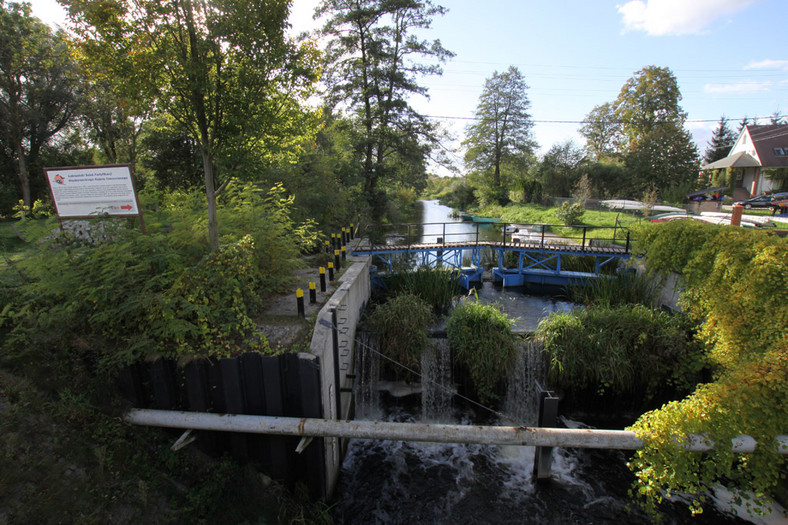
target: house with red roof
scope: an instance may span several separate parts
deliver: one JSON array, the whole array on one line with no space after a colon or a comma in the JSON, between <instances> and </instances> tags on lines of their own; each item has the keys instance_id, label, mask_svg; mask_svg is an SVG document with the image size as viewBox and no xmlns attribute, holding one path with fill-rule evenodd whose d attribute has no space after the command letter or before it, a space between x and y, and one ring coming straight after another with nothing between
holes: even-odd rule
<instances>
[{"instance_id":1,"label":"house with red roof","mask_svg":"<svg viewBox=\"0 0 788 525\"><path fill-rule=\"evenodd\" d=\"M768 168L788 168L788 124L775 124L773 125L747 125L742 130L727 157L702 167L703 172L730 168L734 168L736 175L733 186L733 197L734 201L765 193L771 193L780 190L781 181L770 178Z\"/></svg>"}]
</instances>

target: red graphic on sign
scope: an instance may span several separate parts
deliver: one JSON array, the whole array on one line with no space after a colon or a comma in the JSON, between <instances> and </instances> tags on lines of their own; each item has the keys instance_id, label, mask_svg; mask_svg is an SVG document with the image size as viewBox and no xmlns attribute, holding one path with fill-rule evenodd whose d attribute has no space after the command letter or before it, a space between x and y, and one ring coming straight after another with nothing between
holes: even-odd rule
<instances>
[{"instance_id":1,"label":"red graphic on sign","mask_svg":"<svg viewBox=\"0 0 788 525\"><path fill-rule=\"evenodd\" d=\"M132 208L132 206L130 205L123 205L119 208L127 210L131 210Z\"/></svg>"},{"instance_id":2,"label":"red graphic on sign","mask_svg":"<svg viewBox=\"0 0 788 525\"><path fill-rule=\"evenodd\" d=\"M59 184L63 184L65 183L65 179L59 174L58 174L54 176L54 181Z\"/></svg>"}]
</instances>

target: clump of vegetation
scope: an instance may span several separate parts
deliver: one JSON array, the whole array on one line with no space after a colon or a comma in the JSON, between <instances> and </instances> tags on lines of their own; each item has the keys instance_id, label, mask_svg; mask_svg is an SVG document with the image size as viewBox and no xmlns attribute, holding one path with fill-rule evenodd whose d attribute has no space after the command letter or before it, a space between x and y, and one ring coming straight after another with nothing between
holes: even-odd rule
<instances>
[{"instance_id":1,"label":"clump of vegetation","mask_svg":"<svg viewBox=\"0 0 788 525\"><path fill-rule=\"evenodd\" d=\"M693 340L692 326L684 316L675 316L640 305L578 309L569 313L552 315L540 323L537 333L544 341L544 351L548 354L550 383L573 392L635 396L645 404L666 389L682 392L694 385L701 370L706 363L701 346Z\"/></svg>"},{"instance_id":2,"label":"clump of vegetation","mask_svg":"<svg viewBox=\"0 0 788 525\"><path fill-rule=\"evenodd\" d=\"M497 398L496 390L513 366L516 355L516 337L511 331L513 321L496 306L481 303L476 300L466 300L456 307L449 316L447 323L447 334L457 362L469 370L477 396L482 403L487 403Z\"/></svg>"},{"instance_id":3,"label":"clump of vegetation","mask_svg":"<svg viewBox=\"0 0 788 525\"><path fill-rule=\"evenodd\" d=\"M579 224L585 212L585 208L581 203L577 202L576 203L564 202L555 212L555 216L565 225L575 225Z\"/></svg>"},{"instance_id":4,"label":"clump of vegetation","mask_svg":"<svg viewBox=\"0 0 788 525\"><path fill-rule=\"evenodd\" d=\"M658 294L656 281L644 274L631 271L624 271L608 276L601 276L597 279L593 279L582 285L572 286L569 290L569 295L572 301L584 304L609 308L618 306L639 304L650 307L655 305Z\"/></svg>"},{"instance_id":5,"label":"clump of vegetation","mask_svg":"<svg viewBox=\"0 0 788 525\"><path fill-rule=\"evenodd\" d=\"M426 331L432 321L432 308L419 297L410 293L401 293L395 297L377 306L370 316L368 321L371 329L376 333L381 353L392 360L405 366L414 371L420 370L420 360L421 354L427 347L429 340ZM409 379L416 379L412 374L395 365L391 368L395 376Z\"/></svg>"},{"instance_id":6,"label":"clump of vegetation","mask_svg":"<svg viewBox=\"0 0 788 525\"><path fill-rule=\"evenodd\" d=\"M451 269L437 268L430 268L422 265L417 270L400 272L388 279L387 284L390 292L395 294L406 293L416 295L432 307L433 312L438 315L448 312L455 297L460 294L460 288L457 277Z\"/></svg>"},{"instance_id":7,"label":"clump of vegetation","mask_svg":"<svg viewBox=\"0 0 788 525\"><path fill-rule=\"evenodd\" d=\"M681 492L696 495L690 507L700 513L704 504L703 492L722 480L742 497L756 511L785 479L786 456L778 452L774 436L785 433L785 423L788 419L788 329L788 240L765 232L680 221L670 223L645 225L638 229L636 237L650 269L661 272L678 271L684 280L683 307L699 325L698 338L708 349L709 358L716 368L716 381L700 387L687 398L643 415L632 428L645 443L645 447L637 451L630 465L639 480L632 491L641 497L647 508L654 508L666 493ZM684 436L691 433L701 433L719 446L701 455L683 448ZM751 435L758 443L754 453L737 455L727 444L740 434Z\"/></svg>"},{"instance_id":8,"label":"clump of vegetation","mask_svg":"<svg viewBox=\"0 0 788 525\"><path fill-rule=\"evenodd\" d=\"M277 187L263 196L239 188L225 193L220 213L227 216L221 248L208 254L197 194L161 200L159 213L148 213L148 235L133 228L118 228L112 235L112 241L98 244L64 242L56 233L56 223L50 220L44 229L37 220L28 231L24 222L18 226L26 232L45 231L44 244L34 253L14 265L15 277L0 293L9 299L0 311L0 334L4 339L4 353L0 363L20 368L32 360L57 368L86 360L112 372L145 356L158 355L173 357L196 354L226 356L240 349L268 350L265 338L257 334L254 319L262 307L266 294L280 290L287 284L301 248L292 242L294 226L288 215L290 202Z\"/></svg>"}]
</instances>

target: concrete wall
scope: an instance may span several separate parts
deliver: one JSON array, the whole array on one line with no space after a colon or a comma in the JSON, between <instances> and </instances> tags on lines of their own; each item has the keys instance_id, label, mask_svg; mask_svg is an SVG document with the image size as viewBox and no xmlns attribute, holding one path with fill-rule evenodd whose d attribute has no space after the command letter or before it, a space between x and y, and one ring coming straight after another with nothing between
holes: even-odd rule
<instances>
[{"instance_id":1,"label":"concrete wall","mask_svg":"<svg viewBox=\"0 0 788 525\"><path fill-rule=\"evenodd\" d=\"M343 264L349 265L340 278L340 285L330 299L319 312L310 347L311 354L316 357L320 365L321 393L324 419L350 419L352 404L352 394L339 392L343 388L352 388L354 379L347 376L354 373L354 346L356 326L362 315L371 294L370 277L370 257L349 257ZM334 491L344 453L344 440L337 438L325 438L326 484L326 493L330 496ZM336 309L338 329L340 384L336 386L335 373L336 362L334 358L332 324L332 309ZM336 395L341 395L341 413L337 413Z\"/></svg>"}]
</instances>

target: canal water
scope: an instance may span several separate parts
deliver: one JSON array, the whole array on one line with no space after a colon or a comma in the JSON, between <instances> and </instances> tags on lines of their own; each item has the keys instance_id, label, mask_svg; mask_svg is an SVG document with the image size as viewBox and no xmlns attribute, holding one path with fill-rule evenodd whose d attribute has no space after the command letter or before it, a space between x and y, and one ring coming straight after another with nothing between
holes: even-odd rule
<instances>
[{"instance_id":1,"label":"canal water","mask_svg":"<svg viewBox=\"0 0 788 525\"><path fill-rule=\"evenodd\" d=\"M629 453L612 450L553 449L553 479L537 484L532 479L534 448L367 440L350 439L339 479L332 515L337 524L651 524L654 520L634 505L628 493L634 477L626 466ZM357 418L401 422L452 422L466 424L532 425L535 420L535 394L528 386L538 374L532 352L524 351L510 378L511 387L499 412L489 411L438 389L424 387L424 394L399 395L393 388L359 402ZM552 312L570 309L572 304L543 296L529 296L521 290L499 290L485 282L479 293L480 299L501 304L523 329L532 330L541 318ZM703 514L692 517L687 509L688 501L679 497L663 506L660 522L667 524L704 524L778 523L782 521L737 518L723 503L708 506ZM423 358L422 370L431 377L422 378L423 385L446 383L450 373L447 356L448 348L444 340ZM425 201L423 223L451 222L458 234L476 235L475 226L451 218L451 210L432 201ZM569 427L588 427L581 421L563 421ZM424 236L436 235L425 225Z\"/></svg>"}]
</instances>

